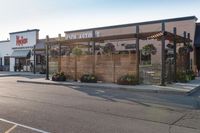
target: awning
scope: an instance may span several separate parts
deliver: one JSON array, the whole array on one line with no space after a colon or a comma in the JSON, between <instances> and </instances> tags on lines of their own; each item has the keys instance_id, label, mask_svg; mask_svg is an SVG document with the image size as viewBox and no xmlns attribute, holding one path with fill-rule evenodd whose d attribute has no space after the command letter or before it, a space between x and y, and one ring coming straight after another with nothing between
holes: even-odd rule
<instances>
[{"instance_id":1,"label":"awning","mask_svg":"<svg viewBox=\"0 0 200 133\"><path fill-rule=\"evenodd\" d=\"M195 47L200 47L200 24L197 24L196 26L195 39L194 43Z\"/></svg>"},{"instance_id":2,"label":"awning","mask_svg":"<svg viewBox=\"0 0 200 133\"><path fill-rule=\"evenodd\" d=\"M30 50L14 50L12 54L11 53L11 57L13 57L17 58L18 56L18 58L22 57L26 57L30 56Z\"/></svg>"}]
</instances>

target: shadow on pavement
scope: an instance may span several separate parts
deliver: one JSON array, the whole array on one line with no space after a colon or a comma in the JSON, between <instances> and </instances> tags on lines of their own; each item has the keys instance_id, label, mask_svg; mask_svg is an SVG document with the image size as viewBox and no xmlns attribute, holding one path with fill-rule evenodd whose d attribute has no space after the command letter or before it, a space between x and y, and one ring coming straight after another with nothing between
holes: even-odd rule
<instances>
[{"instance_id":1,"label":"shadow on pavement","mask_svg":"<svg viewBox=\"0 0 200 133\"><path fill-rule=\"evenodd\" d=\"M99 87L86 87L74 86L69 87L87 94L91 96L98 97L102 98L108 101L115 102L135 102L144 106L152 106L149 104L155 104L169 106L173 107L177 107L193 109L200 109L200 99L193 97L181 95L169 94L150 93L138 92L133 92L120 90L108 89L103 89Z\"/></svg>"}]
</instances>

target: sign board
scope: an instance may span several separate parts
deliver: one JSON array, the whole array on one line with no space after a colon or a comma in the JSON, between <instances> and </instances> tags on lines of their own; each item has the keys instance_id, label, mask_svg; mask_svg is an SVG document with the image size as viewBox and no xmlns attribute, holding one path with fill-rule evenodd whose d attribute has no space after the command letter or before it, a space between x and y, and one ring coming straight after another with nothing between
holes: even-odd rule
<instances>
[{"instance_id":1,"label":"sign board","mask_svg":"<svg viewBox=\"0 0 200 133\"><path fill-rule=\"evenodd\" d=\"M66 33L65 38L66 40L70 40L83 39L93 38L93 33L91 32L85 32L83 33ZM99 31L98 33L97 31L95 34L95 37L99 37L100 35Z\"/></svg>"},{"instance_id":2,"label":"sign board","mask_svg":"<svg viewBox=\"0 0 200 133\"><path fill-rule=\"evenodd\" d=\"M16 36L16 46L22 46L28 43L28 39L23 37L24 36Z\"/></svg>"}]
</instances>

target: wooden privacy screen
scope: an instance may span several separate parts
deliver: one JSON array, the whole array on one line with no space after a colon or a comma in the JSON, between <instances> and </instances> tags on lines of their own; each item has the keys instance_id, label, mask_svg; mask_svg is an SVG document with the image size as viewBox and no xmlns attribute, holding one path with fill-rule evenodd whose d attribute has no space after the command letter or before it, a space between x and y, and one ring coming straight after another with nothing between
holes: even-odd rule
<instances>
[{"instance_id":1,"label":"wooden privacy screen","mask_svg":"<svg viewBox=\"0 0 200 133\"><path fill-rule=\"evenodd\" d=\"M75 79L79 80L82 75L85 74L95 74L98 78L99 81L108 82L116 82L118 78L124 75L129 74L135 75L136 73L136 54L134 53L130 53L128 54L121 54L101 55L91 55L71 56L62 56L61 59L60 67L61 71ZM50 67L50 74L59 70L59 63L58 58L51 58L49 63Z\"/></svg>"}]
</instances>

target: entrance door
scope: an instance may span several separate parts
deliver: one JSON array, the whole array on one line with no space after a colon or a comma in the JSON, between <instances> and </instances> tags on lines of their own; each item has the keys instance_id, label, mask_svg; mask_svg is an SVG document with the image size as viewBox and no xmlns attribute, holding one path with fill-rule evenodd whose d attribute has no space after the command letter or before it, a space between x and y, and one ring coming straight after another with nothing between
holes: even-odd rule
<instances>
[{"instance_id":1,"label":"entrance door","mask_svg":"<svg viewBox=\"0 0 200 133\"><path fill-rule=\"evenodd\" d=\"M15 71L23 71L24 70L24 66L26 66L27 65L26 60L26 58L15 58Z\"/></svg>"},{"instance_id":2,"label":"entrance door","mask_svg":"<svg viewBox=\"0 0 200 133\"><path fill-rule=\"evenodd\" d=\"M10 65L10 57L4 57L4 71L9 71Z\"/></svg>"},{"instance_id":3,"label":"entrance door","mask_svg":"<svg viewBox=\"0 0 200 133\"><path fill-rule=\"evenodd\" d=\"M198 72L200 69L200 57L199 59L200 55L200 47L197 47L196 50L196 62Z\"/></svg>"}]
</instances>

